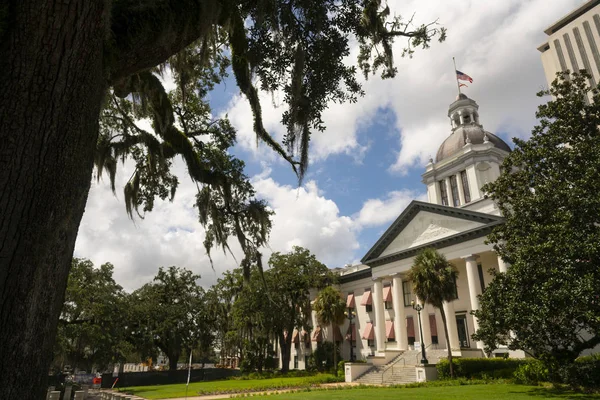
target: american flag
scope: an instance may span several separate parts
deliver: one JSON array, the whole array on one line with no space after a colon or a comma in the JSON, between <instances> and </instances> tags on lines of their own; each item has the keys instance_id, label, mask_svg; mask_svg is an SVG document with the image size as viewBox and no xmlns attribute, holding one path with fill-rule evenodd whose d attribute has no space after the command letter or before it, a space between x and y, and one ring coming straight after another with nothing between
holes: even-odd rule
<instances>
[{"instance_id":1,"label":"american flag","mask_svg":"<svg viewBox=\"0 0 600 400\"><path fill-rule=\"evenodd\" d=\"M459 80L468 81L472 84L473 80L471 77L464 73L458 70L456 70L457 79Z\"/></svg>"}]
</instances>

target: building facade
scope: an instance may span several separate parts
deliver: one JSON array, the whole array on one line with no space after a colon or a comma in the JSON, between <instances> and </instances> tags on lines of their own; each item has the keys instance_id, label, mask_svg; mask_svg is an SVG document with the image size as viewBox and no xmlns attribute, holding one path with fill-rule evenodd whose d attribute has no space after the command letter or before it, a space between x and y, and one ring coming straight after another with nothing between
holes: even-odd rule
<instances>
[{"instance_id":1,"label":"building facade","mask_svg":"<svg viewBox=\"0 0 600 400\"><path fill-rule=\"evenodd\" d=\"M485 244L485 238L503 219L494 203L483 195L482 186L497 179L501 172L501 165L511 148L500 138L484 130L480 121L478 103L461 93L447 110L451 123L451 133L440 146L435 159L428 163L422 176L422 182L427 186L428 202L412 201L361 260L362 264L341 269L339 288L347 300L347 305L356 315L333 332L327 327L320 328L314 315L312 336L294 331L295 346L292 350L290 368L305 368L307 360L319 341L336 339L340 344L343 359L350 359L351 351L354 359L389 358L401 351L414 350L424 346L429 350L451 348L456 356L483 357L483 343L473 341L470 336L478 329L478 322L470 312L479 308L478 296L492 279L489 270L506 271L507 266L489 244ZM411 302L422 303L415 296L407 275L419 250L433 246L458 269L455 300L444 305L444 310L447 315L450 343L446 343L440 312L429 305L424 305L420 322ZM502 349L498 353L509 352Z\"/></svg>"},{"instance_id":2,"label":"building facade","mask_svg":"<svg viewBox=\"0 0 600 400\"><path fill-rule=\"evenodd\" d=\"M557 72L569 70L572 72L584 69L592 76L590 82L592 86L596 86L600 81L600 0L592 0L585 3L547 28L544 32L548 35L548 39L537 48L541 53L541 58L547 82L549 86L556 77Z\"/></svg>"}]
</instances>

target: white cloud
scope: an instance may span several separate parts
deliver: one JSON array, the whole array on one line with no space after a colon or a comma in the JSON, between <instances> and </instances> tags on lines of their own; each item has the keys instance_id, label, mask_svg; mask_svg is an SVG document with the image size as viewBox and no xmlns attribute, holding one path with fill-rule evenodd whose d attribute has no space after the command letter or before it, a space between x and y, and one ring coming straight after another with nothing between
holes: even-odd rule
<instances>
[{"instance_id":1,"label":"white cloud","mask_svg":"<svg viewBox=\"0 0 600 400\"><path fill-rule=\"evenodd\" d=\"M456 84L453 71L452 56L456 57L459 69L471 75L475 82L463 91L481 105L480 115L485 128L493 132L500 130L507 131L509 136L503 138L509 142L512 136L527 137L535 122L534 113L540 101L534 94L546 84L537 47L544 39L544 28L580 4L582 0L567 0L549 3L545 0L517 0L495 1L465 0L437 0L421 1L389 0L390 8L399 15L409 16L415 13L415 20L419 23L432 21L439 18L440 24L448 28L448 39L443 44L433 43L430 50L418 50L412 59L395 58L399 73L395 79L383 81L374 75L366 82L359 76L367 95L354 104L331 104L322 116L328 128L326 132L315 132L311 140L311 162L318 162L333 154L348 154L356 163L361 161L367 148L368 139L359 136L357 131L373 122L378 110L389 107L396 113L397 121L395 128L398 138L397 159L390 167L391 172L406 173L409 167L424 165L450 131L450 126L446 115L448 106L456 97ZM260 160L277 158L266 148L263 153L256 150L256 140L252 130L250 109L244 96L236 96L230 104L228 112L239 132L241 146L252 151ZM279 122L284 107L281 95L262 94L261 98L266 128L280 141L285 131ZM407 41L399 37L394 46L395 54L400 54ZM358 50L354 43L347 61L354 64Z\"/></svg>"},{"instance_id":2,"label":"white cloud","mask_svg":"<svg viewBox=\"0 0 600 400\"><path fill-rule=\"evenodd\" d=\"M417 192L412 190L401 190L399 191L393 191L389 193L382 199L377 198L369 199L364 202L362 207L355 217L355 221L358 227L370 227L383 225L391 222L397 218L400 214L412 200L420 200L424 201L426 198L426 194Z\"/></svg>"}]
</instances>

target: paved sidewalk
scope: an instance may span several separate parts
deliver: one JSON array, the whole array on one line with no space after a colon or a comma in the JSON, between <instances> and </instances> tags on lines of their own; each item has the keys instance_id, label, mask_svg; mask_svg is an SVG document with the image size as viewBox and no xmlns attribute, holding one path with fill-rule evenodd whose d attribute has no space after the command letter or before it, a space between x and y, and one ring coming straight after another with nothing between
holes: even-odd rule
<instances>
[{"instance_id":1,"label":"paved sidewalk","mask_svg":"<svg viewBox=\"0 0 600 400\"><path fill-rule=\"evenodd\" d=\"M250 394L254 396L259 395L271 394L276 393L286 393L300 391L304 388L297 388L295 389L288 389L274 390L255 392L247 392L233 393L213 395L195 396L188 396L187 400L210 400L227 399L238 396L244 394ZM340 383L334 383L322 384L318 386L315 386L315 388L331 388L351 386L356 386L360 384L352 382L354 383L338 382ZM168 400L186 400L185 398L174 398Z\"/></svg>"}]
</instances>

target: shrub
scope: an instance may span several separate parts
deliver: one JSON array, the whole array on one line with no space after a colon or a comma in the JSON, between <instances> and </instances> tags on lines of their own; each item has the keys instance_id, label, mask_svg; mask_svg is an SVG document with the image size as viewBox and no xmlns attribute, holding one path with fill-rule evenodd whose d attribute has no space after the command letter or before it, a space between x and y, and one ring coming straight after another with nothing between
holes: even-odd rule
<instances>
[{"instance_id":1,"label":"shrub","mask_svg":"<svg viewBox=\"0 0 600 400\"><path fill-rule=\"evenodd\" d=\"M523 364L518 367L514 373L513 377L515 383L529 385L537 385L541 382L549 381L549 373L548 369L544 364L544 363L538 360L528 360L528 362Z\"/></svg>"},{"instance_id":2,"label":"shrub","mask_svg":"<svg viewBox=\"0 0 600 400\"><path fill-rule=\"evenodd\" d=\"M578 358L574 363L563 367L559 372L561 381L576 390L593 391L600 391L600 355L596 354L595 355L582 357Z\"/></svg>"},{"instance_id":3,"label":"shrub","mask_svg":"<svg viewBox=\"0 0 600 400\"><path fill-rule=\"evenodd\" d=\"M493 358L454 358L453 362L455 377L460 378L479 379L485 376L487 378L502 378L506 379L511 377L514 372L519 366L528 362L527 360L515 359ZM442 379L446 379L450 378L449 360L443 359L437 365L438 376Z\"/></svg>"}]
</instances>

